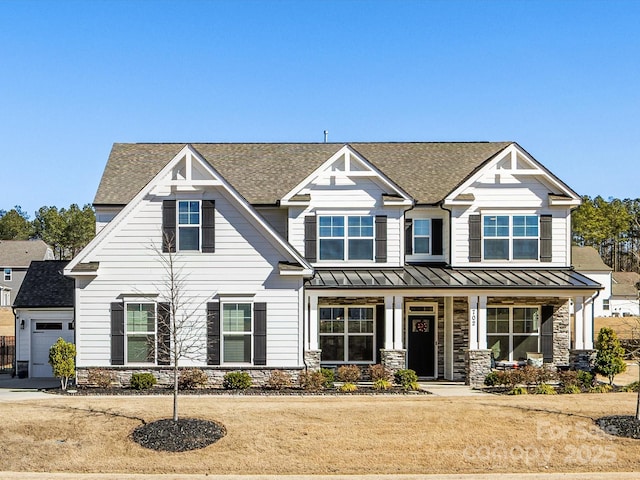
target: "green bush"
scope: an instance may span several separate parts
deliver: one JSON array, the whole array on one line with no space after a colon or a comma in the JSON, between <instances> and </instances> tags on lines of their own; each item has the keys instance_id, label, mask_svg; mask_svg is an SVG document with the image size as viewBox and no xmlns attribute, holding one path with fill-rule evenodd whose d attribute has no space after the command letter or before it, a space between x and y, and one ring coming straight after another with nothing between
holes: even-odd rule
<instances>
[{"instance_id":1,"label":"green bush","mask_svg":"<svg viewBox=\"0 0 640 480\"><path fill-rule=\"evenodd\" d=\"M541 383L535 388L534 393L536 394L549 395L553 395L557 394L557 393L553 386L550 385L546 383Z\"/></svg>"},{"instance_id":2,"label":"green bush","mask_svg":"<svg viewBox=\"0 0 640 480\"><path fill-rule=\"evenodd\" d=\"M292 386L291 376L287 373L283 371L279 370L275 370L271 372L271 373L266 383L268 388L276 390L281 390Z\"/></svg>"},{"instance_id":3,"label":"green bush","mask_svg":"<svg viewBox=\"0 0 640 480\"><path fill-rule=\"evenodd\" d=\"M578 386L579 386L585 389L588 389L595 385L595 375L590 372L582 370L577 370L577 376Z\"/></svg>"},{"instance_id":4,"label":"green bush","mask_svg":"<svg viewBox=\"0 0 640 480\"><path fill-rule=\"evenodd\" d=\"M315 392L320 391L324 389L327 381L327 377L320 371L304 371L299 374L299 383L302 388L307 391Z\"/></svg>"},{"instance_id":5,"label":"green bush","mask_svg":"<svg viewBox=\"0 0 640 480\"><path fill-rule=\"evenodd\" d=\"M560 391L563 394L578 394L582 393L582 390L576 385L567 385L563 387L562 387Z\"/></svg>"},{"instance_id":6,"label":"green bush","mask_svg":"<svg viewBox=\"0 0 640 480\"><path fill-rule=\"evenodd\" d=\"M373 382L373 388L376 390L389 390L392 386L391 382L389 380L380 378L382 379L378 379Z\"/></svg>"},{"instance_id":7,"label":"green bush","mask_svg":"<svg viewBox=\"0 0 640 480\"><path fill-rule=\"evenodd\" d=\"M130 384L130 388L137 390L142 390L151 388L157 383L157 379L155 377L152 373L144 372L146 373L133 373L131 377Z\"/></svg>"},{"instance_id":8,"label":"green bush","mask_svg":"<svg viewBox=\"0 0 640 480\"><path fill-rule=\"evenodd\" d=\"M495 386L500 385L500 377L499 372L495 371L491 371L485 378L484 381L484 385L487 386Z\"/></svg>"},{"instance_id":9,"label":"green bush","mask_svg":"<svg viewBox=\"0 0 640 480\"><path fill-rule=\"evenodd\" d=\"M622 388L622 391L627 392L638 392L640 389L640 383L638 380L627 385Z\"/></svg>"},{"instance_id":10,"label":"green bush","mask_svg":"<svg viewBox=\"0 0 640 480\"><path fill-rule=\"evenodd\" d=\"M376 364L369 367L369 375L371 379L374 383L379 380L383 380L390 381L391 377L390 371L384 366L380 364Z\"/></svg>"},{"instance_id":11,"label":"green bush","mask_svg":"<svg viewBox=\"0 0 640 480\"><path fill-rule=\"evenodd\" d=\"M186 390L190 390L198 388L202 388L206 386L208 382L208 376L202 369L196 368L191 369L187 369L180 372L178 383L180 389Z\"/></svg>"},{"instance_id":12,"label":"green bush","mask_svg":"<svg viewBox=\"0 0 640 480\"><path fill-rule=\"evenodd\" d=\"M595 386L594 386L588 391L591 393L607 393L611 392L613 388L612 385L608 384L600 384Z\"/></svg>"},{"instance_id":13,"label":"green bush","mask_svg":"<svg viewBox=\"0 0 640 480\"><path fill-rule=\"evenodd\" d=\"M610 386L613 384L614 377L618 374L626 371L626 364L624 360L625 352L614 330L608 327L603 327L598 334L596 345L597 352L594 367L595 372L608 378Z\"/></svg>"},{"instance_id":14,"label":"green bush","mask_svg":"<svg viewBox=\"0 0 640 480\"><path fill-rule=\"evenodd\" d=\"M418 377L415 371L411 369L399 369L394 374L394 379L395 383L399 385L406 390L416 390L419 388L417 383L418 381Z\"/></svg>"},{"instance_id":15,"label":"green bush","mask_svg":"<svg viewBox=\"0 0 640 480\"><path fill-rule=\"evenodd\" d=\"M49 351L49 359L48 363L52 366L54 378L60 378L62 390L66 390L69 379L75 375L75 363L76 349L74 343L66 342L63 338L59 338L54 345L52 345Z\"/></svg>"},{"instance_id":16,"label":"green bush","mask_svg":"<svg viewBox=\"0 0 640 480\"><path fill-rule=\"evenodd\" d=\"M337 373L338 380L342 382L349 383L355 383L359 380L361 376L361 372L360 368L356 365L343 365L338 368Z\"/></svg>"},{"instance_id":17,"label":"green bush","mask_svg":"<svg viewBox=\"0 0 640 480\"><path fill-rule=\"evenodd\" d=\"M89 385L94 385L100 388L109 388L114 380L114 373L106 369L94 368L96 369L89 369L87 377L87 381Z\"/></svg>"},{"instance_id":18,"label":"green bush","mask_svg":"<svg viewBox=\"0 0 640 480\"><path fill-rule=\"evenodd\" d=\"M358 387L354 384L349 382L345 382L344 384L340 386L338 390L341 392L345 393L349 393L354 392L358 390Z\"/></svg>"},{"instance_id":19,"label":"green bush","mask_svg":"<svg viewBox=\"0 0 640 480\"><path fill-rule=\"evenodd\" d=\"M324 388L333 388L335 380L335 373L333 369L327 368L321 368L321 370L320 371L324 378L324 382L323 384Z\"/></svg>"},{"instance_id":20,"label":"green bush","mask_svg":"<svg viewBox=\"0 0 640 480\"><path fill-rule=\"evenodd\" d=\"M251 387L252 381L251 376L246 372L241 372L238 371L234 372L229 372L224 375L223 380L223 388L227 390L245 390Z\"/></svg>"},{"instance_id":21,"label":"green bush","mask_svg":"<svg viewBox=\"0 0 640 480\"><path fill-rule=\"evenodd\" d=\"M521 387L516 387L512 389L507 393L510 395L524 395L528 394L528 391L526 387L525 387L519 386Z\"/></svg>"}]
</instances>

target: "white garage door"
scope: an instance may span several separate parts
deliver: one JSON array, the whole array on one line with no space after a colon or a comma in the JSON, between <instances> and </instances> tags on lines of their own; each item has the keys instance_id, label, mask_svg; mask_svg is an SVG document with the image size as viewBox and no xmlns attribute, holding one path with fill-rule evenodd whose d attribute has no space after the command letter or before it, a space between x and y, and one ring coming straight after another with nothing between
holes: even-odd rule
<instances>
[{"instance_id":1,"label":"white garage door","mask_svg":"<svg viewBox=\"0 0 640 480\"><path fill-rule=\"evenodd\" d=\"M32 320L33 329L32 334L32 367L30 377L53 377L52 369L48 362L50 348L61 336L65 341L74 342L73 330L69 330L70 322L61 320L56 320L42 321Z\"/></svg>"}]
</instances>

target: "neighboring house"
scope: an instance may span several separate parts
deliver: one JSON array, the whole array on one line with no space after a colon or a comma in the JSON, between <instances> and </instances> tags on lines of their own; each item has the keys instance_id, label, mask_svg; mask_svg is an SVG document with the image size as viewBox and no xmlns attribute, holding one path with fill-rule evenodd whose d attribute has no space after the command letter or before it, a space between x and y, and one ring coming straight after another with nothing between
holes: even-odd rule
<instances>
[{"instance_id":1,"label":"neighboring house","mask_svg":"<svg viewBox=\"0 0 640 480\"><path fill-rule=\"evenodd\" d=\"M52 369L48 362L49 349L60 337L70 342L74 342L74 313L73 309L74 293L74 280L64 276L64 268L69 261L46 260L48 261L32 261L14 302L14 307L17 326L16 345L16 372L19 377L52 377Z\"/></svg>"},{"instance_id":2,"label":"neighboring house","mask_svg":"<svg viewBox=\"0 0 640 480\"><path fill-rule=\"evenodd\" d=\"M572 246L572 264L577 271L587 276L598 283L603 287L593 302L593 315L596 317L607 317L612 316L611 303L612 279L612 268L606 265L597 251L594 247L588 246L581 247L577 246Z\"/></svg>"},{"instance_id":3,"label":"neighboring house","mask_svg":"<svg viewBox=\"0 0 640 480\"><path fill-rule=\"evenodd\" d=\"M612 315L620 317L625 316L640 316L640 311L638 287L640 284L640 274L633 272L613 272L612 294L611 301L611 307Z\"/></svg>"},{"instance_id":4,"label":"neighboring house","mask_svg":"<svg viewBox=\"0 0 640 480\"><path fill-rule=\"evenodd\" d=\"M14 316L11 307L23 281L30 263L34 260L45 260L54 258L51 248L41 240L29 240L25 241L9 240L0 240L0 335L14 336L15 328Z\"/></svg>"},{"instance_id":5,"label":"neighboring house","mask_svg":"<svg viewBox=\"0 0 640 480\"><path fill-rule=\"evenodd\" d=\"M581 203L578 195L515 143L469 143L236 144L114 144L95 198L97 235L64 270L76 282L75 298L78 381L84 382L89 368L111 368L123 379L139 369L161 373L170 362L164 352L169 339L167 272L161 260L171 254L183 277L181 288L194 324L186 334L194 338L196 353L182 365L200 366L216 381L227 371L243 369L262 382L274 368L297 372L322 366L386 364L390 369L412 368L422 377L481 383L494 360L521 363L534 353L553 365L578 365L593 352L592 301L602 286L571 268L571 210ZM575 306L574 322L569 315L570 300Z\"/></svg>"}]
</instances>

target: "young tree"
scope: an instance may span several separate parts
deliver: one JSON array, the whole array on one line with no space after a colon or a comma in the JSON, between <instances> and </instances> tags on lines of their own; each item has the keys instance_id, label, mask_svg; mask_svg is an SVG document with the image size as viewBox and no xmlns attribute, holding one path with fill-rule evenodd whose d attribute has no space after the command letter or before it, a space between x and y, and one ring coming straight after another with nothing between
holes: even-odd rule
<instances>
[{"instance_id":1,"label":"young tree","mask_svg":"<svg viewBox=\"0 0 640 480\"><path fill-rule=\"evenodd\" d=\"M614 377L618 374L626 371L626 364L624 360L625 352L614 330L608 327L603 327L598 334L596 345L596 358L594 368L597 373L608 378L610 386L612 385Z\"/></svg>"},{"instance_id":2,"label":"young tree","mask_svg":"<svg viewBox=\"0 0 640 480\"><path fill-rule=\"evenodd\" d=\"M69 379L75 375L75 363L76 349L74 343L66 342L63 338L59 338L49 351L49 363L53 369L53 373L56 378L60 378L62 391L67 389Z\"/></svg>"}]
</instances>

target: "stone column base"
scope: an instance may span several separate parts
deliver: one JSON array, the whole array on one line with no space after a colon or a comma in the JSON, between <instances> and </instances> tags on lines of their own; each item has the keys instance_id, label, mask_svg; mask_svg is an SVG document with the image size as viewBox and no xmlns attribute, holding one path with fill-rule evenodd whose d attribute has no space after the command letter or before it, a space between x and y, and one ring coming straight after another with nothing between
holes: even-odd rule
<instances>
[{"instance_id":1,"label":"stone column base","mask_svg":"<svg viewBox=\"0 0 640 480\"><path fill-rule=\"evenodd\" d=\"M304 363L307 369L311 371L320 371L321 354L321 350L308 350L304 352Z\"/></svg>"},{"instance_id":2,"label":"stone column base","mask_svg":"<svg viewBox=\"0 0 640 480\"><path fill-rule=\"evenodd\" d=\"M595 363L596 351L592 349L586 350L570 350L569 354L569 358L570 368L576 370L592 371L594 363Z\"/></svg>"},{"instance_id":3,"label":"stone column base","mask_svg":"<svg viewBox=\"0 0 640 480\"><path fill-rule=\"evenodd\" d=\"M488 349L483 349L481 350L465 350L465 356L466 370L465 384L475 387L484 385L484 381L487 374L491 372L491 356L492 350Z\"/></svg>"},{"instance_id":4,"label":"stone column base","mask_svg":"<svg viewBox=\"0 0 640 480\"><path fill-rule=\"evenodd\" d=\"M394 373L398 370L405 369L406 367L406 350L403 349L399 350L389 350L381 349L380 352L381 364L387 368L390 372Z\"/></svg>"}]
</instances>

